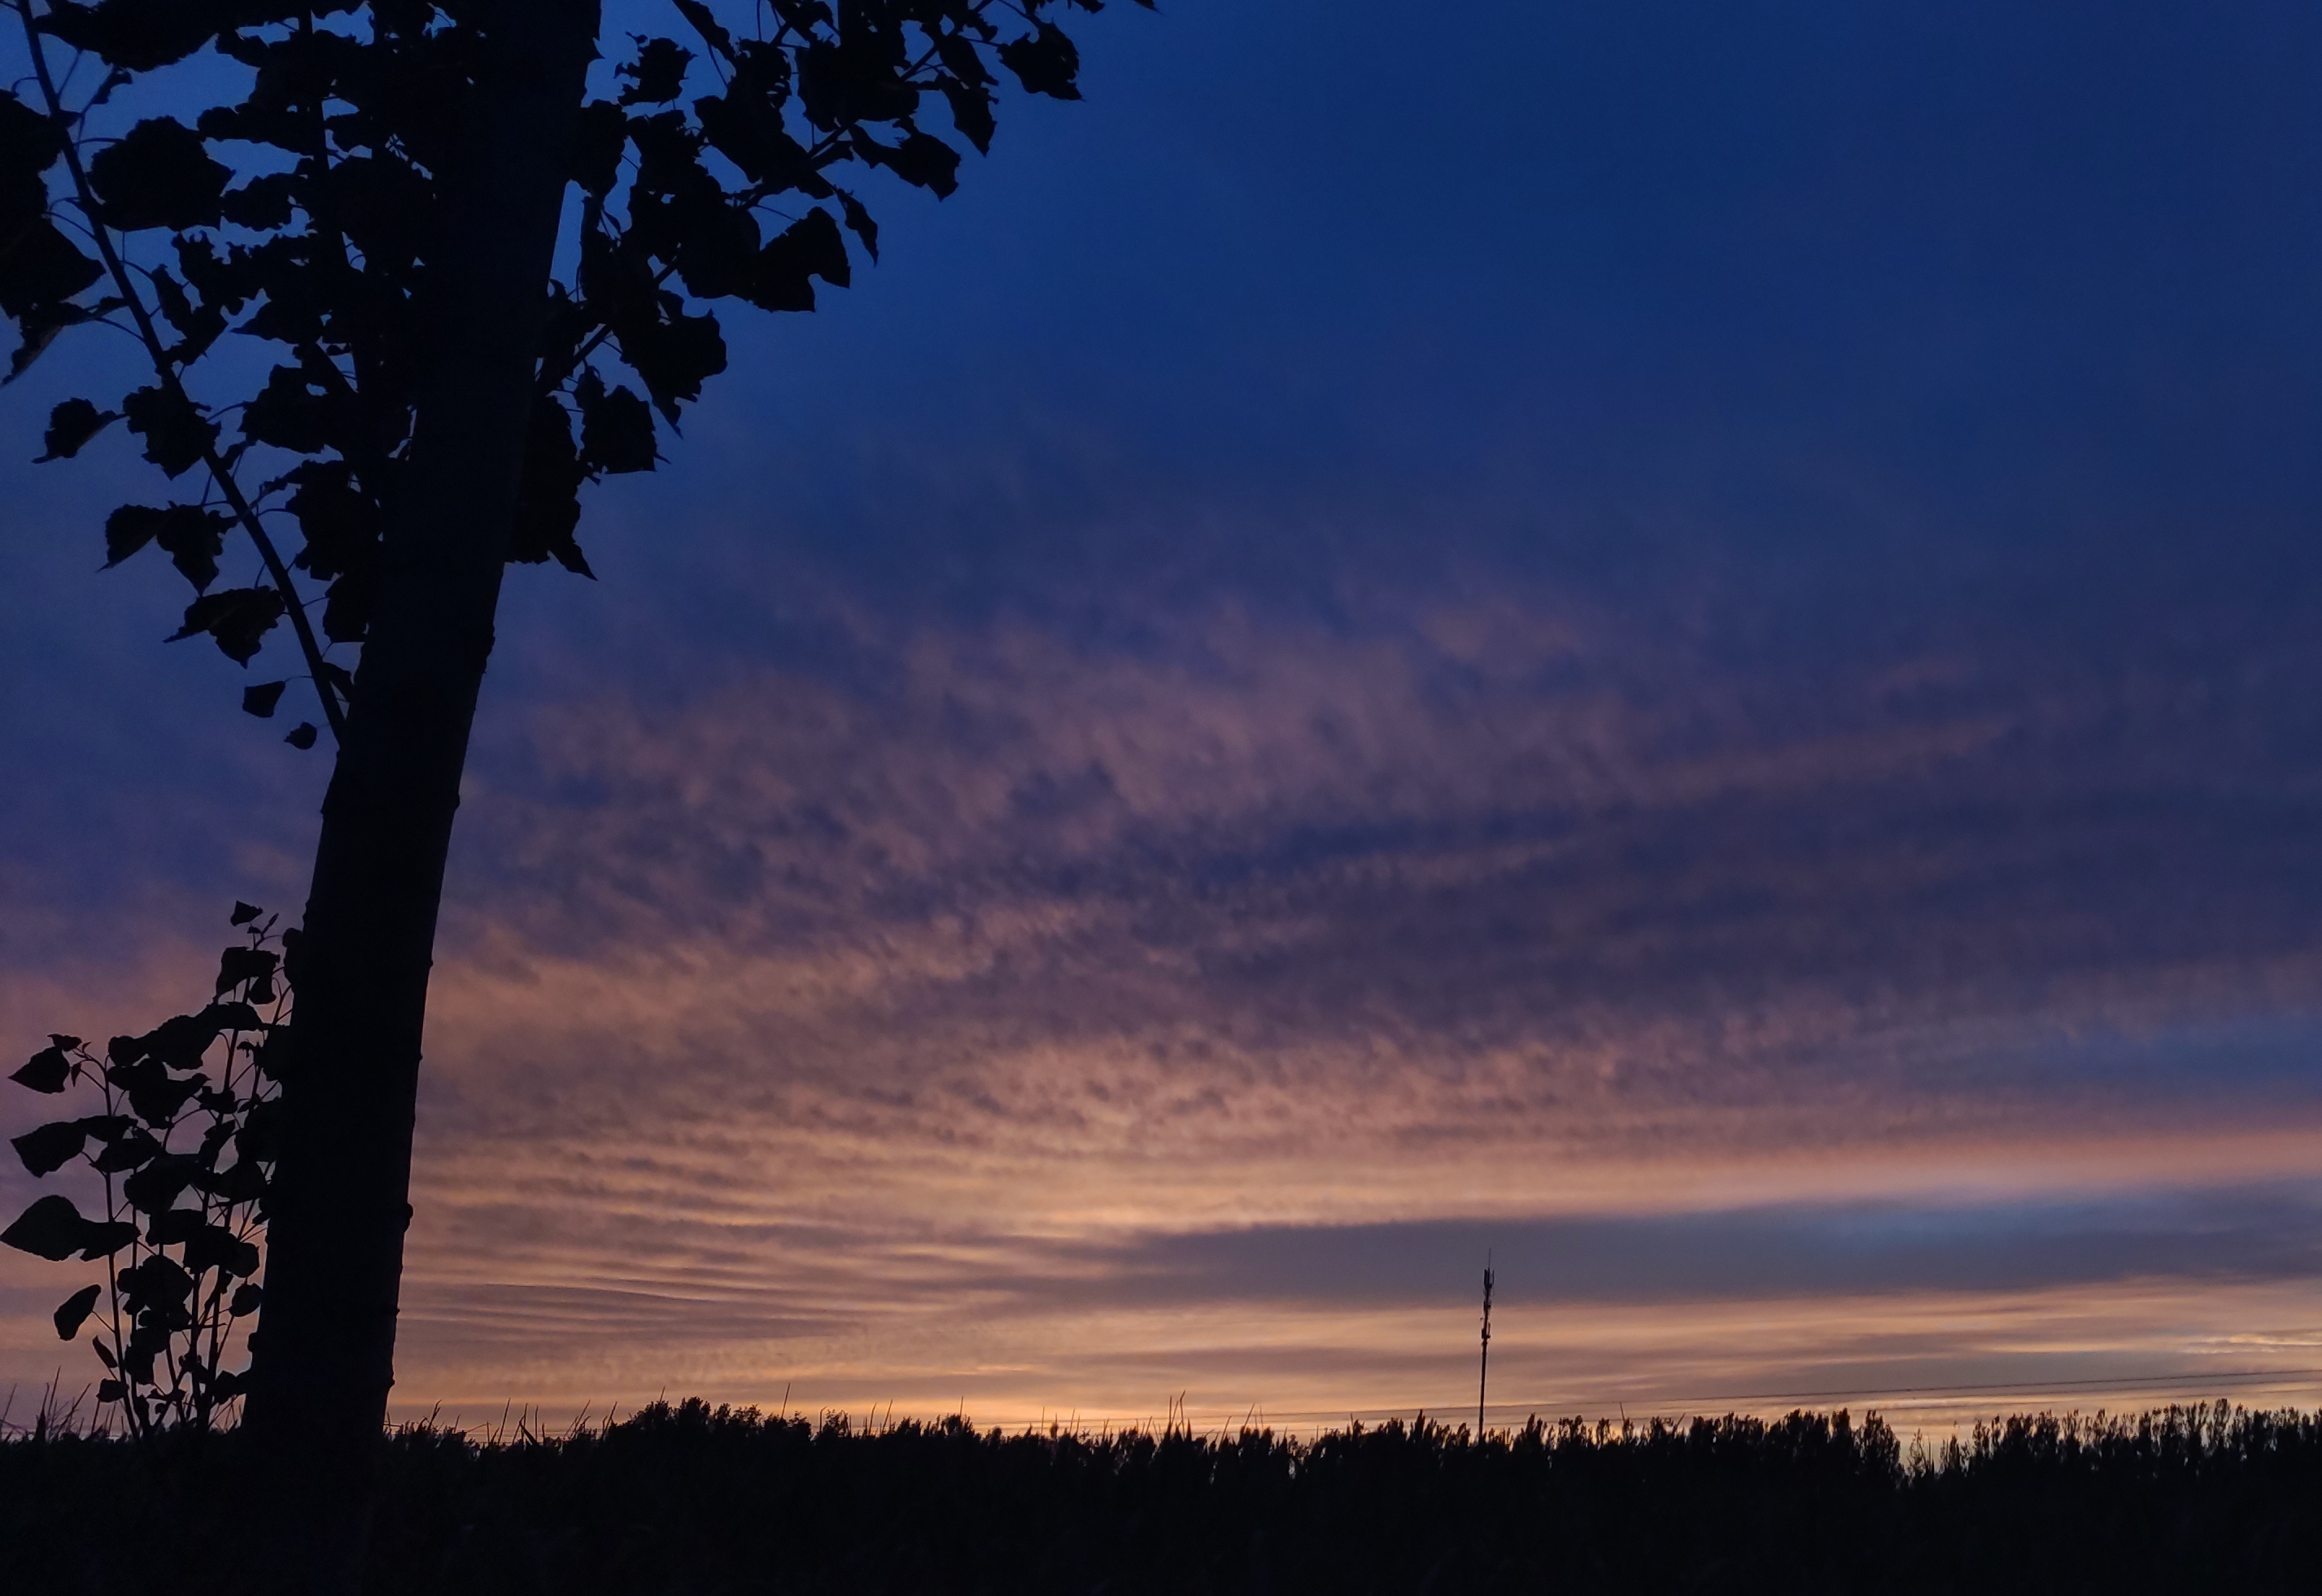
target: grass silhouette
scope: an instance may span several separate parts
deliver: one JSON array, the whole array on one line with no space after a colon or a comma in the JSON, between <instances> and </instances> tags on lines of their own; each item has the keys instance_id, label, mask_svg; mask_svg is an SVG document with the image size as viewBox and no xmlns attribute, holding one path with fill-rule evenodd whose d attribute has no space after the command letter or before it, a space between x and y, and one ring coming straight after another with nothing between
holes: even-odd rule
<instances>
[{"instance_id":1,"label":"grass silhouette","mask_svg":"<svg viewBox=\"0 0 2322 1596\"><path fill-rule=\"evenodd\" d=\"M1422 1419L1293 1440L1271 1434L998 1432L955 1418L868 1432L688 1401L561 1436L407 1427L388 1450L364 1589L379 1596L405 1592L1300 1592L1520 1591L2310 1591L2322 1546L2322 1414L2178 1407L2127 1418L2023 1417L1997 1420L1933 1450L1906 1447L1880 1419L1815 1413L1626 1425L1540 1422L1483 1437ZM249 1506L235 1435L187 1430L140 1442L47 1430L0 1443L0 1537L11 1589L51 1592L243 1590Z\"/></svg>"}]
</instances>

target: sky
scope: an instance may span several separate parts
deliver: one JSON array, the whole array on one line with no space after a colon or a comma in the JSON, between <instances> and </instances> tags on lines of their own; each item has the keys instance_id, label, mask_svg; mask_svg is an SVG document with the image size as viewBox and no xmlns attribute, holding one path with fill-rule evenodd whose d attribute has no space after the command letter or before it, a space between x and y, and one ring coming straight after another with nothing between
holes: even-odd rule
<instances>
[{"instance_id":1,"label":"sky","mask_svg":"<svg viewBox=\"0 0 2322 1596\"><path fill-rule=\"evenodd\" d=\"M809 316L725 317L735 356L654 473L599 489L580 531L599 580L514 571L462 799L429 1017L395 1411L598 1413L667 1395L901 1416L1287 1424L1473 1405L1480 1270L1494 1261L1493 1418L1869 1405L1913 1424L2019 1406L2127 1409L2183 1397L2322 1400L2322 15L2305 5L1661 3L1175 0L1083 23L1083 103L1012 100L953 198L886 197L881 263ZM69 466L29 466L48 407L114 358L91 347L0 393L0 1047L142 1027L198 997L236 897L296 911L327 765L236 710L242 673L221 655L160 646L184 599L162 568L101 571L101 515L149 471L117 438ZM88 1373L45 1320L77 1273L0 1255L0 1385Z\"/></svg>"}]
</instances>

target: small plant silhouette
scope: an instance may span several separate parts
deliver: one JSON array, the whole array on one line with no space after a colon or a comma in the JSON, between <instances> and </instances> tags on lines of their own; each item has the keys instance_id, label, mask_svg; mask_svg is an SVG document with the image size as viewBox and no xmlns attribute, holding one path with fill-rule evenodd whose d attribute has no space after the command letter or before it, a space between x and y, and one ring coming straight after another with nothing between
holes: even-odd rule
<instances>
[{"instance_id":1,"label":"small plant silhouette","mask_svg":"<svg viewBox=\"0 0 2322 1596\"><path fill-rule=\"evenodd\" d=\"M9 1245L52 1261L104 1262L105 1278L78 1289L54 1311L59 1336L70 1341L95 1317L94 1351L107 1373L96 1389L100 1414L116 1407L130 1435L226 1423L242 1391L242 1373L222 1366L236 1350L235 1327L258 1309L265 1204L273 1163L279 1069L291 999L274 917L239 902L231 917L242 937L223 951L212 999L197 1012L170 1018L146 1035L113 1037L101 1057L77 1037L59 1034L10 1078L41 1094L94 1093L99 1111L46 1124L12 1140L20 1160L34 1177L50 1178L78 1161L102 1181L104 1218L87 1218L61 1192L39 1197L0 1236Z\"/></svg>"}]
</instances>

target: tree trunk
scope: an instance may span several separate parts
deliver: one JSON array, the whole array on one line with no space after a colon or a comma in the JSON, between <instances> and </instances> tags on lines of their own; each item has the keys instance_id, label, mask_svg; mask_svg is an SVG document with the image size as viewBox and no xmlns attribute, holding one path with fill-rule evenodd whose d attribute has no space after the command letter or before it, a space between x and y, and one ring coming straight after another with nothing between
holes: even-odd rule
<instances>
[{"instance_id":1,"label":"tree trunk","mask_svg":"<svg viewBox=\"0 0 2322 1596\"><path fill-rule=\"evenodd\" d=\"M407 480L388 513L379 584L343 743L324 805L322 833L295 963L296 1004L281 1150L269 1211L269 1252L246 1419L267 1479L268 1562L275 1584L306 1592L356 1589L390 1384L426 990L449 842L512 528L571 149L599 23L596 0L498 0L462 165L442 175L443 236L425 280L432 357L420 388Z\"/></svg>"}]
</instances>

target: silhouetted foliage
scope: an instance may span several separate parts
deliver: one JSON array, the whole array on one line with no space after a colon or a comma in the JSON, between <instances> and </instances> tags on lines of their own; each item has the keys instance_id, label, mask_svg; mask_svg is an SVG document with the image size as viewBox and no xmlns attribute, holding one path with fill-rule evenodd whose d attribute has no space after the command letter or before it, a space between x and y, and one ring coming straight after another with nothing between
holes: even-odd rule
<instances>
[{"instance_id":1,"label":"silhouetted foliage","mask_svg":"<svg viewBox=\"0 0 2322 1596\"><path fill-rule=\"evenodd\" d=\"M195 590L171 641L205 637L247 667L287 623L337 752L303 919L305 965L271 1201L268 1281L244 1418L276 1438L264 1511L279 1589L339 1589L357 1555L391 1367L425 1001L458 793L507 562L547 562L590 575L576 531L583 487L608 475L654 470L685 410L728 362L718 304L803 312L879 248L863 185L876 172L943 197L955 187L964 144L989 149L1000 85L1077 98L1078 52L1056 19L1102 0L675 0L654 32L607 39L597 0L7 0L32 70L0 97L0 309L20 330L11 378L74 328L103 323L135 340L150 369L118 396L67 397L49 415L39 458L56 461L112 445L115 423L174 488L168 502L122 506L105 523L106 564L164 554ZM247 686L242 707L270 718L292 676ZM239 530L258 557L236 573L229 544ZM319 728L301 721L282 741L310 749Z\"/></svg>"},{"instance_id":2,"label":"silhouetted foliage","mask_svg":"<svg viewBox=\"0 0 2322 1596\"><path fill-rule=\"evenodd\" d=\"M103 1218L86 1217L67 1194L41 1196L0 1235L1 1243L55 1262L103 1263L105 1278L76 1290L52 1316L59 1338L70 1341L95 1318L91 1345L105 1372L94 1392L101 1412L132 1435L225 1422L242 1391L243 1372L227 1367L238 1323L258 1310L266 1199L273 1160L280 1037L288 1026L291 993L270 916L240 903L231 917L243 937L224 949L211 1000L140 1035L114 1036L100 1055L77 1037L59 1033L11 1079L44 1096L79 1091L94 1112L47 1123L12 1140L20 1162L38 1179L85 1169L102 1193Z\"/></svg>"},{"instance_id":3,"label":"silhouetted foliage","mask_svg":"<svg viewBox=\"0 0 2322 1596\"><path fill-rule=\"evenodd\" d=\"M425 269L435 251L440 173L463 153L451 141L476 82L489 5L417 0L364 5L266 0L9 0L37 68L23 94L0 96L0 307L22 333L5 379L13 381L70 327L106 322L140 339L151 379L106 406L75 397L54 406L40 460L69 460L120 421L168 477L197 479L193 502L123 506L105 528L108 566L157 545L196 590L174 640L206 635L246 666L276 625L290 619L328 721L339 722L352 679L330 652L368 634L385 507L407 465L418 385L434 335ZM941 196L956 187L960 141L988 151L1001 72L1034 93L1076 99L1077 51L1044 12L1101 9L1102 0L789 0L745 7L673 0L673 34L628 38L611 96L586 105L571 173L582 196L575 270L544 287L552 301L511 559L591 573L576 535L581 487L608 475L654 470L660 440L728 360L715 300L794 313L853 277L846 235L875 260L878 228L848 174L879 169ZM100 131L101 114L126 87L207 49L248 70L240 100ZM264 571L251 584L214 591L224 536L238 526L256 542ZM274 346L276 363L259 378L211 358L233 333ZM321 588L321 637L307 628L302 580ZM275 699L253 689L245 707L270 715Z\"/></svg>"},{"instance_id":4,"label":"silhouetted foliage","mask_svg":"<svg viewBox=\"0 0 2322 1596\"><path fill-rule=\"evenodd\" d=\"M2193 1407L2125 1419L2009 1418L1928 1454L1907 1454L1885 1423L1839 1413L1618 1426L1564 1421L1485 1437L1428 1422L1348 1430L1303 1444L1249 1429L1236 1436L1002 1434L954 1421L870 1433L690 1403L655 1407L599 1431L480 1443L451 1431L407 1428L389 1451L364 1588L381 1596L526 1592L1356 1592L1592 1591L2307 1591L2322 1546L2322 1416ZM26 1590L234 1590L231 1540L232 1434L141 1447L60 1436L0 1446L0 1530Z\"/></svg>"}]
</instances>

